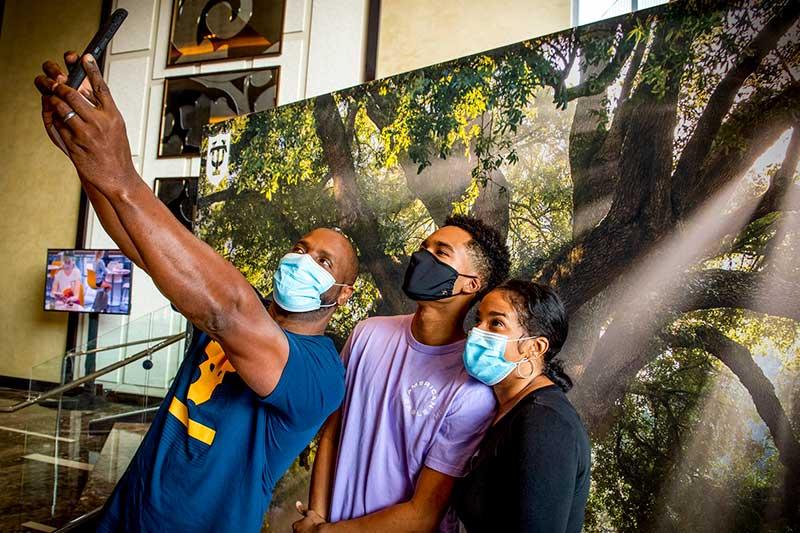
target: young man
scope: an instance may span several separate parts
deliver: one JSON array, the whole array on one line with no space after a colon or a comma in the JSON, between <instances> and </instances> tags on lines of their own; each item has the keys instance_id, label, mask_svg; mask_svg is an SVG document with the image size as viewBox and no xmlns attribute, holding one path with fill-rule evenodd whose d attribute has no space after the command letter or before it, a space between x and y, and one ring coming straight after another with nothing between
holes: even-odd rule
<instances>
[{"instance_id":1,"label":"young man","mask_svg":"<svg viewBox=\"0 0 800 533\"><path fill-rule=\"evenodd\" d=\"M52 140L69 155L104 227L127 256L148 273L174 306L202 331L192 341L185 359L142 444L105 507L98 531L259 531L276 482L341 401L344 391L344 370L331 340L322 334L336 306L348 300L357 272L356 254L346 237L332 230L318 229L306 234L281 261L274 277L274 301L266 310L253 289L235 267L190 233L153 194L132 166L124 124L93 59L86 55L82 60L90 82L81 90L94 104L64 84L66 77L55 63L47 62L35 83L43 95L42 119Z\"/></svg>"},{"instance_id":2,"label":"young man","mask_svg":"<svg viewBox=\"0 0 800 533\"><path fill-rule=\"evenodd\" d=\"M346 392L343 407L328 419L323 430L312 474L309 508L303 519L294 524L295 531L357 531L372 532L454 530L457 525L452 515L445 517L454 480L467 474L468 462L494 415L495 402L491 389L468 377L461 361L465 339L463 321L475 300L508 277L509 253L498 233L475 218L455 215L422 243L420 250L412 255L403 286L405 293L418 304L414 315L372 318L357 324L341 355L346 369Z\"/></svg>"}]
</instances>

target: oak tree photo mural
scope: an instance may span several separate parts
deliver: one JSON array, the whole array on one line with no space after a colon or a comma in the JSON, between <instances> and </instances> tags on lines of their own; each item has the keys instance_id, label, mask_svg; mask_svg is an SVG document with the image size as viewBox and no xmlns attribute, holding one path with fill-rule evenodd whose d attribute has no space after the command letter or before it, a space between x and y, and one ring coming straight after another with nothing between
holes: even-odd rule
<instances>
[{"instance_id":1,"label":"oak tree photo mural","mask_svg":"<svg viewBox=\"0 0 800 533\"><path fill-rule=\"evenodd\" d=\"M513 275L553 285L564 299L571 318L569 340L562 353L576 385L569 395L589 430L593 445L593 476L586 531L784 531L800 523L800 187L797 172L800 149L800 1L710 1L676 2L387 78L210 126L206 134L230 133L229 178L201 181L198 234L237 265L260 291L269 293L273 268L292 241L316 225L341 227L359 248L362 272L352 302L336 313L331 333L344 340L356 321L375 314L409 313L414 307L400 289L408 255L453 211L480 215L506 235L513 255ZM291 470L276 493L267 528L292 522L294 499L304 499L313 446Z\"/></svg>"}]
</instances>

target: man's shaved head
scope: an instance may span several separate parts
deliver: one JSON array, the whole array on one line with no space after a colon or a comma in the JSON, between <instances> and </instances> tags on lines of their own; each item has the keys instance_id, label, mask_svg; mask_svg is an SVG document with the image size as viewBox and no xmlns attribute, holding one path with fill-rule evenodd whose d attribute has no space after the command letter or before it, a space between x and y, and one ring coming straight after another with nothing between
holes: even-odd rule
<instances>
[{"instance_id":1,"label":"man's shaved head","mask_svg":"<svg viewBox=\"0 0 800 533\"><path fill-rule=\"evenodd\" d=\"M339 230L328 228L318 228L309 232L298 241L297 246L307 246L308 250L318 256L318 262L327 259L330 263L330 270L338 282L350 285L354 283L359 271L358 257L355 248L347 236ZM323 263L323 268L327 266Z\"/></svg>"}]
</instances>

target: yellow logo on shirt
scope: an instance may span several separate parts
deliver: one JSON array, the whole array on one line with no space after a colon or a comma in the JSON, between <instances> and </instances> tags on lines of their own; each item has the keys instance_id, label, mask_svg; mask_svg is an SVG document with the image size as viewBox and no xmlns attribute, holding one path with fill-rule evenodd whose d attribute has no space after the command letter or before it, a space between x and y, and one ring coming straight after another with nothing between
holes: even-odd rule
<instances>
[{"instance_id":1,"label":"yellow logo on shirt","mask_svg":"<svg viewBox=\"0 0 800 533\"><path fill-rule=\"evenodd\" d=\"M200 375L198 379L189 386L187 397L188 400L192 400L196 405L200 405L210 399L215 389L223 380L226 373L236 371L229 361L221 346L215 341L211 341L205 348L205 352L208 357L208 359L199 365Z\"/></svg>"}]
</instances>

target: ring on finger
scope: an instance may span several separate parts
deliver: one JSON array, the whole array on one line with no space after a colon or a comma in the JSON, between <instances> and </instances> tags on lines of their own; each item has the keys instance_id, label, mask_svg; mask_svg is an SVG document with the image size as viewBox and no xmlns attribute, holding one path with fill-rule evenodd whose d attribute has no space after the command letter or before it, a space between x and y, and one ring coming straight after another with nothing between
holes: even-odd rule
<instances>
[{"instance_id":1,"label":"ring on finger","mask_svg":"<svg viewBox=\"0 0 800 533\"><path fill-rule=\"evenodd\" d=\"M74 111L71 111L65 115L63 119L62 119L64 123L68 122L68 121L73 118L78 114Z\"/></svg>"}]
</instances>

